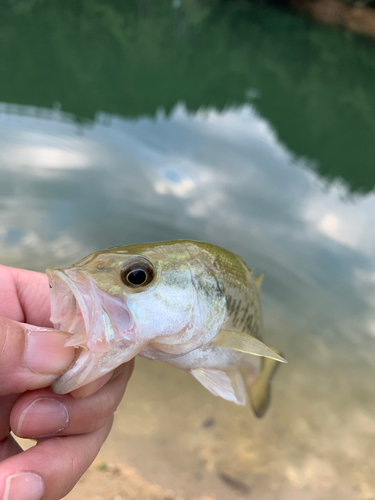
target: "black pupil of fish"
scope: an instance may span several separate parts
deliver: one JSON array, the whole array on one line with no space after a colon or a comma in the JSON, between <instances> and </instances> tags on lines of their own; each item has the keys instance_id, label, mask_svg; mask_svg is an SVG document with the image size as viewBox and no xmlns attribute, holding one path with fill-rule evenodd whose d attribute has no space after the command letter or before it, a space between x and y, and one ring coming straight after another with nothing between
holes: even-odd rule
<instances>
[{"instance_id":1,"label":"black pupil of fish","mask_svg":"<svg viewBox=\"0 0 375 500\"><path fill-rule=\"evenodd\" d=\"M131 272L130 272L127 277L128 282L133 285L138 286L142 285L146 280L147 279L147 275L145 271L141 270L135 270Z\"/></svg>"}]
</instances>

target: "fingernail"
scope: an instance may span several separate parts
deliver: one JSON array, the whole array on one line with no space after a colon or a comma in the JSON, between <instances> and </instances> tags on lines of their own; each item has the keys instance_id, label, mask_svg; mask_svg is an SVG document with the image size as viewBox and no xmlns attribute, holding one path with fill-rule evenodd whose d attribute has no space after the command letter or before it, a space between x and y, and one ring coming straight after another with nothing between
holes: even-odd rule
<instances>
[{"instance_id":1,"label":"fingernail","mask_svg":"<svg viewBox=\"0 0 375 500\"><path fill-rule=\"evenodd\" d=\"M6 478L3 500L40 500L44 494L44 482L40 476L31 472L19 472Z\"/></svg>"},{"instance_id":2,"label":"fingernail","mask_svg":"<svg viewBox=\"0 0 375 500\"><path fill-rule=\"evenodd\" d=\"M69 413L66 405L60 400L53 398L39 398L32 402L21 414L16 432L19 437L44 437L61 431L67 427L69 422Z\"/></svg>"},{"instance_id":3,"label":"fingernail","mask_svg":"<svg viewBox=\"0 0 375 500\"><path fill-rule=\"evenodd\" d=\"M69 367L73 361L75 356L75 349L72 347L64 347L67 337L64 333L52 329L50 330L26 330L26 345L25 362L30 371L37 373L42 373L60 375L64 373Z\"/></svg>"}]
</instances>

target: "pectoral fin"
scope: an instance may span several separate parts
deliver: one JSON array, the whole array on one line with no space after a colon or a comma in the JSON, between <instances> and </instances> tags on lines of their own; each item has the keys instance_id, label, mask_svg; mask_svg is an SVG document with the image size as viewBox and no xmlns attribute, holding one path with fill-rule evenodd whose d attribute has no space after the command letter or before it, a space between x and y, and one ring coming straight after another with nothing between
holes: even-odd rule
<instances>
[{"instance_id":1,"label":"pectoral fin","mask_svg":"<svg viewBox=\"0 0 375 500\"><path fill-rule=\"evenodd\" d=\"M254 355L273 359L279 362L286 363L286 360L272 350L259 340L252 336L241 332L226 330L220 330L213 340L213 343L221 347L235 350Z\"/></svg>"},{"instance_id":2,"label":"pectoral fin","mask_svg":"<svg viewBox=\"0 0 375 500\"><path fill-rule=\"evenodd\" d=\"M191 369L190 371L193 376L207 389L212 393L225 399L233 402L239 405L246 405L246 392L242 376L238 370L229 370L225 371L214 369L201 368Z\"/></svg>"},{"instance_id":3,"label":"pectoral fin","mask_svg":"<svg viewBox=\"0 0 375 500\"><path fill-rule=\"evenodd\" d=\"M257 379L247 386L247 390L252 408L255 414L258 418L262 418L268 408L270 402L271 386L271 381L279 365L274 359L264 358L262 360L262 367ZM246 386L247 379L245 375L244 377ZM246 369L244 369L245 373Z\"/></svg>"}]
</instances>

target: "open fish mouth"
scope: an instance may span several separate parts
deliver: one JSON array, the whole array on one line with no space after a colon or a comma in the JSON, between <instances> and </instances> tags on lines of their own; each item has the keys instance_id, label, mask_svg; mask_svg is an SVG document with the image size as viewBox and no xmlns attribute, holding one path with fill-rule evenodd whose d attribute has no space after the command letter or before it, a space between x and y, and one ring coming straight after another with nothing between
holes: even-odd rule
<instances>
[{"instance_id":1,"label":"open fish mouth","mask_svg":"<svg viewBox=\"0 0 375 500\"><path fill-rule=\"evenodd\" d=\"M79 347L95 352L106 352L111 349L116 342L121 341L134 342L134 326L131 314L123 299L112 296L98 288L94 281L83 272L72 269L61 270L48 268L47 273L50 281L51 293L51 320L54 324L55 328L72 334L65 345Z\"/></svg>"},{"instance_id":2,"label":"open fish mouth","mask_svg":"<svg viewBox=\"0 0 375 500\"><path fill-rule=\"evenodd\" d=\"M97 379L131 358L131 354L136 346L136 334L134 321L124 298L113 296L99 288L91 278L84 271L73 268L64 269L48 268L47 273L50 282L51 308L51 319L56 329L67 332L71 334L65 345L79 348L78 355L73 366L55 382L52 388L55 392L64 393L68 392Z\"/></svg>"}]
</instances>

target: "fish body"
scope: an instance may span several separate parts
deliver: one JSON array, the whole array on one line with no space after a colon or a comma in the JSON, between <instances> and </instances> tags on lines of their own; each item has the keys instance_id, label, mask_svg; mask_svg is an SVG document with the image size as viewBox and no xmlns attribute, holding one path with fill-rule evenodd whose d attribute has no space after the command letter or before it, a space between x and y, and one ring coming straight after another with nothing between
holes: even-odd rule
<instances>
[{"instance_id":1,"label":"fish body","mask_svg":"<svg viewBox=\"0 0 375 500\"><path fill-rule=\"evenodd\" d=\"M269 358L267 368L270 374L274 373L273 366L284 359L263 344L263 325L258 291L262 277L256 278L241 257L212 244L185 240L115 247L94 253L66 269L47 268L51 289L52 320L56 328L72 333L66 344L76 347L79 354L74 365L53 384L53 391L60 393L69 392L96 379L137 355L154 360L163 361L189 372L214 394L239 404L245 404L248 392L256 415L261 416L268 405L264 402L269 399L269 377L264 377L265 367L264 357ZM258 404L251 399L251 386L258 380L263 380L261 387L257 386Z\"/></svg>"}]
</instances>

